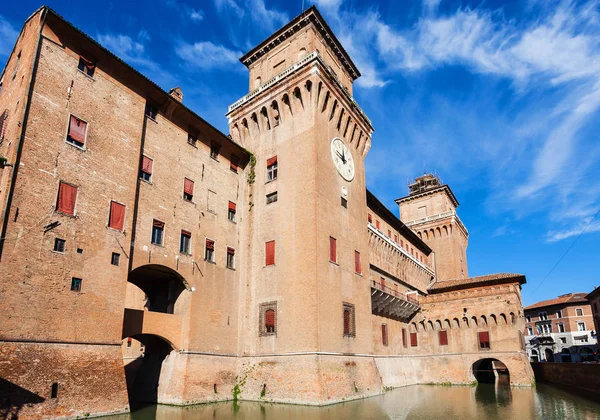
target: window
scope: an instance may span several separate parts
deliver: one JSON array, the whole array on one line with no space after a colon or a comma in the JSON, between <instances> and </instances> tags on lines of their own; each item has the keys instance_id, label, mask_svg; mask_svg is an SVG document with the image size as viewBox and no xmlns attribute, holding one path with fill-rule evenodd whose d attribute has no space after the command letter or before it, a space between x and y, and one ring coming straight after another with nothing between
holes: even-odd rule
<instances>
[{"instance_id":1,"label":"window","mask_svg":"<svg viewBox=\"0 0 600 420\"><path fill-rule=\"evenodd\" d=\"M208 192L207 199L207 210L212 213L216 214L216 206L217 196L216 192L214 192L209 190Z\"/></svg>"},{"instance_id":2,"label":"window","mask_svg":"<svg viewBox=\"0 0 600 420\"><path fill-rule=\"evenodd\" d=\"M382 336L382 342L383 346L388 346L388 331L387 324L382 324L381 328Z\"/></svg>"},{"instance_id":3,"label":"window","mask_svg":"<svg viewBox=\"0 0 600 420\"><path fill-rule=\"evenodd\" d=\"M276 202L278 199L278 193L276 192L272 192L274 193L267 194L266 197L266 203L269 204Z\"/></svg>"},{"instance_id":4,"label":"window","mask_svg":"<svg viewBox=\"0 0 600 420\"><path fill-rule=\"evenodd\" d=\"M271 302L260 305L259 330L259 335L261 336L276 335L277 329L277 302Z\"/></svg>"},{"instance_id":5,"label":"window","mask_svg":"<svg viewBox=\"0 0 600 420\"><path fill-rule=\"evenodd\" d=\"M145 115L149 118L153 120L156 120L157 114L157 108L149 104L147 104L145 110Z\"/></svg>"},{"instance_id":6,"label":"window","mask_svg":"<svg viewBox=\"0 0 600 420\"><path fill-rule=\"evenodd\" d=\"M118 253L113 252L111 256L111 264L115 266L119 266L120 260L120 254Z\"/></svg>"},{"instance_id":7,"label":"window","mask_svg":"<svg viewBox=\"0 0 600 420\"><path fill-rule=\"evenodd\" d=\"M394 242L397 243L398 243L398 238L397 234L394 234Z\"/></svg>"},{"instance_id":8,"label":"window","mask_svg":"<svg viewBox=\"0 0 600 420\"><path fill-rule=\"evenodd\" d=\"M82 279L73 277L71 282L71 286L70 290L73 291L80 292L81 290L82 283Z\"/></svg>"},{"instance_id":9,"label":"window","mask_svg":"<svg viewBox=\"0 0 600 420\"><path fill-rule=\"evenodd\" d=\"M582 337L581 338L581 342L584 343L588 343L588 337L587 335Z\"/></svg>"},{"instance_id":10,"label":"window","mask_svg":"<svg viewBox=\"0 0 600 420\"><path fill-rule=\"evenodd\" d=\"M526 322L532 322L531 317L532 316L527 315L526 318Z\"/></svg>"},{"instance_id":11,"label":"window","mask_svg":"<svg viewBox=\"0 0 600 420\"><path fill-rule=\"evenodd\" d=\"M557 318L562 318L562 310L558 310L556 313Z\"/></svg>"},{"instance_id":12,"label":"window","mask_svg":"<svg viewBox=\"0 0 600 420\"><path fill-rule=\"evenodd\" d=\"M361 260L360 256L360 252L356 251L355 252L355 273L361 274L362 273Z\"/></svg>"},{"instance_id":13,"label":"window","mask_svg":"<svg viewBox=\"0 0 600 420\"><path fill-rule=\"evenodd\" d=\"M337 250L336 239L330 236L329 241L330 245L329 258L330 262L336 263L337 261Z\"/></svg>"},{"instance_id":14,"label":"window","mask_svg":"<svg viewBox=\"0 0 600 420\"><path fill-rule=\"evenodd\" d=\"M5 110L0 117L0 140L4 140L6 131L8 124L7 122L8 118L8 110Z\"/></svg>"},{"instance_id":15,"label":"window","mask_svg":"<svg viewBox=\"0 0 600 420\"><path fill-rule=\"evenodd\" d=\"M138 177L147 182L151 182L152 171L153 167L153 160L150 158L146 156L142 156L142 164L139 175L140 176Z\"/></svg>"},{"instance_id":16,"label":"window","mask_svg":"<svg viewBox=\"0 0 600 420\"><path fill-rule=\"evenodd\" d=\"M380 229L380 224L379 220L376 220L376 228L379 229Z\"/></svg>"},{"instance_id":17,"label":"window","mask_svg":"<svg viewBox=\"0 0 600 420\"><path fill-rule=\"evenodd\" d=\"M345 208L347 208L347 200L343 197L341 197L341 206Z\"/></svg>"},{"instance_id":18,"label":"window","mask_svg":"<svg viewBox=\"0 0 600 420\"><path fill-rule=\"evenodd\" d=\"M231 155L230 162L230 170L233 172L238 173L239 163L239 157L235 155Z\"/></svg>"},{"instance_id":19,"label":"window","mask_svg":"<svg viewBox=\"0 0 600 420\"><path fill-rule=\"evenodd\" d=\"M214 241L212 240L207 238L205 244L205 261L212 262L214 262Z\"/></svg>"},{"instance_id":20,"label":"window","mask_svg":"<svg viewBox=\"0 0 600 420\"><path fill-rule=\"evenodd\" d=\"M235 249L230 247L227 247L227 254L226 267L230 269L235 269Z\"/></svg>"},{"instance_id":21,"label":"window","mask_svg":"<svg viewBox=\"0 0 600 420\"><path fill-rule=\"evenodd\" d=\"M188 255L192 254L191 253L191 232L184 230L181 231L180 240L180 253Z\"/></svg>"},{"instance_id":22,"label":"window","mask_svg":"<svg viewBox=\"0 0 600 420\"><path fill-rule=\"evenodd\" d=\"M490 345L489 332L485 331L478 333L479 339L479 345L480 349L490 349Z\"/></svg>"},{"instance_id":23,"label":"window","mask_svg":"<svg viewBox=\"0 0 600 420\"><path fill-rule=\"evenodd\" d=\"M189 133L188 134L188 138L187 143L191 145L192 146L196 147L197 140L197 136L193 134Z\"/></svg>"},{"instance_id":24,"label":"window","mask_svg":"<svg viewBox=\"0 0 600 420\"><path fill-rule=\"evenodd\" d=\"M438 331L439 340L439 344L440 346L444 346L448 345L448 342L447 331Z\"/></svg>"},{"instance_id":25,"label":"window","mask_svg":"<svg viewBox=\"0 0 600 420\"><path fill-rule=\"evenodd\" d=\"M585 323L583 322L577 322L578 331L585 331L586 329Z\"/></svg>"},{"instance_id":26,"label":"window","mask_svg":"<svg viewBox=\"0 0 600 420\"><path fill-rule=\"evenodd\" d=\"M184 178L184 189L183 196L184 200L188 201L192 201L193 200L194 188L194 182L188 178Z\"/></svg>"},{"instance_id":27,"label":"window","mask_svg":"<svg viewBox=\"0 0 600 420\"><path fill-rule=\"evenodd\" d=\"M565 332L565 328L563 323L562 322L557 324L558 331L559 333L563 333Z\"/></svg>"},{"instance_id":28,"label":"window","mask_svg":"<svg viewBox=\"0 0 600 420\"><path fill-rule=\"evenodd\" d=\"M87 123L80 119L72 115L70 116L68 133L66 141L78 147L83 147L85 144L87 132Z\"/></svg>"},{"instance_id":29,"label":"window","mask_svg":"<svg viewBox=\"0 0 600 420\"><path fill-rule=\"evenodd\" d=\"M235 222L236 220L236 204L230 201L229 200L228 207L228 220Z\"/></svg>"},{"instance_id":30,"label":"window","mask_svg":"<svg viewBox=\"0 0 600 420\"><path fill-rule=\"evenodd\" d=\"M59 183L59 187L56 210L62 213L70 215L74 215L77 195L77 187L73 186L62 181Z\"/></svg>"},{"instance_id":31,"label":"window","mask_svg":"<svg viewBox=\"0 0 600 420\"><path fill-rule=\"evenodd\" d=\"M388 238L391 238L392 234L391 236L391 229L388 229L388 233L387 231L388 235L387 234Z\"/></svg>"},{"instance_id":32,"label":"window","mask_svg":"<svg viewBox=\"0 0 600 420\"><path fill-rule=\"evenodd\" d=\"M151 243L157 245L162 245L163 243L164 229L165 223L155 219L153 221L152 232Z\"/></svg>"},{"instance_id":33,"label":"window","mask_svg":"<svg viewBox=\"0 0 600 420\"><path fill-rule=\"evenodd\" d=\"M212 144L211 142L210 157L216 160L218 160L219 153L220 149L220 145L216 143L213 142Z\"/></svg>"},{"instance_id":34,"label":"window","mask_svg":"<svg viewBox=\"0 0 600 420\"><path fill-rule=\"evenodd\" d=\"M566 344L566 337L560 337L560 341L562 344Z\"/></svg>"},{"instance_id":35,"label":"window","mask_svg":"<svg viewBox=\"0 0 600 420\"><path fill-rule=\"evenodd\" d=\"M544 311L539 313L539 317L540 321L544 321L548 319L547 312Z\"/></svg>"},{"instance_id":36,"label":"window","mask_svg":"<svg viewBox=\"0 0 600 420\"><path fill-rule=\"evenodd\" d=\"M127 346L129 349L132 345L132 339L133 338L129 337L127 339Z\"/></svg>"},{"instance_id":37,"label":"window","mask_svg":"<svg viewBox=\"0 0 600 420\"><path fill-rule=\"evenodd\" d=\"M356 337L355 324L355 310L354 305L347 303L343 303L343 337Z\"/></svg>"},{"instance_id":38,"label":"window","mask_svg":"<svg viewBox=\"0 0 600 420\"><path fill-rule=\"evenodd\" d=\"M576 308L576 316L583 316L583 309L581 308Z\"/></svg>"},{"instance_id":39,"label":"window","mask_svg":"<svg viewBox=\"0 0 600 420\"><path fill-rule=\"evenodd\" d=\"M527 327L528 336L529 334L530 336L533 335L533 328L531 327Z\"/></svg>"},{"instance_id":40,"label":"window","mask_svg":"<svg viewBox=\"0 0 600 420\"><path fill-rule=\"evenodd\" d=\"M109 223L109 227L116 230L123 231L124 227L124 221L126 205L121 204L114 201L111 201L110 206Z\"/></svg>"},{"instance_id":41,"label":"window","mask_svg":"<svg viewBox=\"0 0 600 420\"><path fill-rule=\"evenodd\" d=\"M53 251L54 250L55 252L64 253L65 251L65 247L66 241L63 239L59 238L55 238Z\"/></svg>"},{"instance_id":42,"label":"window","mask_svg":"<svg viewBox=\"0 0 600 420\"><path fill-rule=\"evenodd\" d=\"M51 396L49 396L53 399L58 398L59 385L57 382L53 382L51 386Z\"/></svg>"},{"instance_id":43,"label":"window","mask_svg":"<svg viewBox=\"0 0 600 420\"><path fill-rule=\"evenodd\" d=\"M265 265L267 266L274 265L275 263L275 241L270 241L265 243Z\"/></svg>"},{"instance_id":44,"label":"window","mask_svg":"<svg viewBox=\"0 0 600 420\"><path fill-rule=\"evenodd\" d=\"M267 182L273 181L277 179L278 167L278 165L277 156L273 156L267 160Z\"/></svg>"},{"instance_id":45,"label":"window","mask_svg":"<svg viewBox=\"0 0 600 420\"><path fill-rule=\"evenodd\" d=\"M417 333L415 332L411 332L410 335L410 341L411 347L416 347L418 344L417 337Z\"/></svg>"},{"instance_id":46,"label":"window","mask_svg":"<svg viewBox=\"0 0 600 420\"><path fill-rule=\"evenodd\" d=\"M88 76L93 77L95 69L95 65L92 61L88 60L85 58L80 56L78 67L78 69Z\"/></svg>"},{"instance_id":47,"label":"window","mask_svg":"<svg viewBox=\"0 0 600 420\"><path fill-rule=\"evenodd\" d=\"M406 329L404 328L402 328L402 344L404 348L407 348L407 342Z\"/></svg>"},{"instance_id":48,"label":"window","mask_svg":"<svg viewBox=\"0 0 600 420\"><path fill-rule=\"evenodd\" d=\"M368 223L372 224L372 215L370 214L368 214Z\"/></svg>"}]
</instances>

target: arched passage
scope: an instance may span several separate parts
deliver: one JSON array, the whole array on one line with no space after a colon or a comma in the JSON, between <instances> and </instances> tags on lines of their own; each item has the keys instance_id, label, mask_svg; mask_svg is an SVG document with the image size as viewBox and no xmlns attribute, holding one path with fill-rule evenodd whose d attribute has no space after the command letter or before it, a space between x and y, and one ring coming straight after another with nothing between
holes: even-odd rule
<instances>
[{"instance_id":1,"label":"arched passage","mask_svg":"<svg viewBox=\"0 0 600 420\"><path fill-rule=\"evenodd\" d=\"M126 360L125 367L125 372L130 405L134 406L147 403L157 403L159 399L159 387L168 387L168 383L161 383L161 374L164 365L174 349L172 345L166 340L160 336L149 334L142 334L126 338L129 347L132 338L135 343L132 348L139 353L137 357Z\"/></svg>"},{"instance_id":2,"label":"arched passage","mask_svg":"<svg viewBox=\"0 0 600 420\"><path fill-rule=\"evenodd\" d=\"M561 351L561 361L564 362L570 362L572 361L571 354L568 348L563 348Z\"/></svg>"},{"instance_id":3,"label":"arched passage","mask_svg":"<svg viewBox=\"0 0 600 420\"><path fill-rule=\"evenodd\" d=\"M176 313L176 304L179 297L184 290L190 289L189 285L183 277L176 271L168 267L155 264L149 264L137 268L131 271L128 278L128 282L136 285L144 292L147 298L143 307L149 311L173 314Z\"/></svg>"},{"instance_id":4,"label":"arched passage","mask_svg":"<svg viewBox=\"0 0 600 420\"><path fill-rule=\"evenodd\" d=\"M554 354L552 350L553 349L547 348L545 350L545 360L548 362L554 362Z\"/></svg>"},{"instance_id":5,"label":"arched passage","mask_svg":"<svg viewBox=\"0 0 600 420\"><path fill-rule=\"evenodd\" d=\"M584 362L590 362L594 361L594 354L591 348L587 347L581 347L579 351L581 361Z\"/></svg>"},{"instance_id":6,"label":"arched passage","mask_svg":"<svg viewBox=\"0 0 600 420\"><path fill-rule=\"evenodd\" d=\"M534 349L532 349L531 352L530 361L533 362L539 362L539 358L538 351Z\"/></svg>"},{"instance_id":7,"label":"arched passage","mask_svg":"<svg viewBox=\"0 0 600 420\"><path fill-rule=\"evenodd\" d=\"M510 384L510 378L508 369L504 363L496 359L490 358L482 359L475 362L472 366L472 371L473 375L478 382L479 383L503 383Z\"/></svg>"}]
</instances>

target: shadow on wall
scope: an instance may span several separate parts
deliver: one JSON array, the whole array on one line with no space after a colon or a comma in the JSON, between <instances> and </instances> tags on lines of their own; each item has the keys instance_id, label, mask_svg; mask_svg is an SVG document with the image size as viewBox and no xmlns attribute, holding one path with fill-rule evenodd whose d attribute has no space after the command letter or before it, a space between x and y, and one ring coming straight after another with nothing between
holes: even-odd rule
<instances>
[{"instance_id":1,"label":"shadow on wall","mask_svg":"<svg viewBox=\"0 0 600 420\"><path fill-rule=\"evenodd\" d=\"M0 418L3 419L14 420L18 419L19 413L24 405L38 404L44 402L45 398L42 397L0 377Z\"/></svg>"}]
</instances>

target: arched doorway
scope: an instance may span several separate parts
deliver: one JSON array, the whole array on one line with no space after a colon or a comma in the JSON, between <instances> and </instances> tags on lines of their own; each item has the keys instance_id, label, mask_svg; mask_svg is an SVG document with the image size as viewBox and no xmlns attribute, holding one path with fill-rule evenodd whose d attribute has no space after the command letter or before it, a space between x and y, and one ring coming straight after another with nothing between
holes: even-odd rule
<instances>
[{"instance_id":1,"label":"arched doorway","mask_svg":"<svg viewBox=\"0 0 600 420\"><path fill-rule=\"evenodd\" d=\"M545 351L545 360L548 362L554 362L554 355L553 351L549 348L546 348Z\"/></svg>"},{"instance_id":2,"label":"arched doorway","mask_svg":"<svg viewBox=\"0 0 600 420\"><path fill-rule=\"evenodd\" d=\"M149 264L137 268L130 272L127 280L141 289L146 294L146 300L144 304L144 309L153 312L158 312L171 314L178 313L177 308L178 299L183 291L190 288L187 282L177 271L165 266L154 264Z\"/></svg>"},{"instance_id":3,"label":"arched doorway","mask_svg":"<svg viewBox=\"0 0 600 420\"><path fill-rule=\"evenodd\" d=\"M594 355L592 349L588 347L582 347L579 351L580 358L582 362L589 362L594 361Z\"/></svg>"},{"instance_id":4,"label":"arched doorway","mask_svg":"<svg viewBox=\"0 0 600 420\"><path fill-rule=\"evenodd\" d=\"M561 361L564 362L572 362L571 354L568 348L563 348L561 351Z\"/></svg>"},{"instance_id":5,"label":"arched doorway","mask_svg":"<svg viewBox=\"0 0 600 420\"><path fill-rule=\"evenodd\" d=\"M510 378L508 369L504 363L496 359L491 358L487 358L476 361L472 366L472 371L473 375L478 382L479 383L505 383L510 384Z\"/></svg>"},{"instance_id":6,"label":"arched doorway","mask_svg":"<svg viewBox=\"0 0 600 420\"><path fill-rule=\"evenodd\" d=\"M534 349L532 349L531 352L530 361L533 362L539 362L539 358L538 351Z\"/></svg>"},{"instance_id":7,"label":"arched doorway","mask_svg":"<svg viewBox=\"0 0 600 420\"><path fill-rule=\"evenodd\" d=\"M126 337L126 347L132 348L134 352L139 352L138 356L130 360L126 360L125 367L125 372L130 406L137 407L144 404L155 404L158 400L158 396L159 386L164 386L168 384L161 384L160 381L164 363L174 350L171 344L161 337L149 334L141 334L134 337Z\"/></svg>"}]
</instances>

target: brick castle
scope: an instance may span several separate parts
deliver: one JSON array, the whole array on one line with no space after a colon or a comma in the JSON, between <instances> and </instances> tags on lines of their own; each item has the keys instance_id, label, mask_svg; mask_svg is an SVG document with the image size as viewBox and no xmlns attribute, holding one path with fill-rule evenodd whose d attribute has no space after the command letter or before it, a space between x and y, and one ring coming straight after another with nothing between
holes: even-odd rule
<instances>
[{"instance_id":1,"label":"brick castle","mask_svg":"<svg viewBox=\"0 0 600 420\"><path fill-rule=\"evenodd\" d=\"M250 92L228 108L229 135L223 134L184 105L183 93L178 87L167 93L46 6L41 8L26 21L1 77L0 108L0 297L0 411L25 418L68 417L128 411L130 401L188 404L235 398L320 405L380 394L387 388L424 383L472 384L484 370L508 369L511 384L531 386L533 377L521 336L525 326L520 292L525 276L511 273L468 278L466 254L468 232L455 211L459 204L450 187L431 174L416 178L406 197L398 199L400 220L366 188L364 159L370 149L373 126L352 95L353 83L361 74L316 8L307 9L240 59L249 68Z\"/></svg>"}]
</instances>

